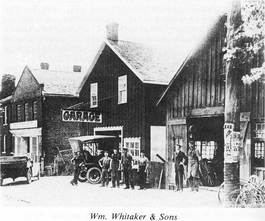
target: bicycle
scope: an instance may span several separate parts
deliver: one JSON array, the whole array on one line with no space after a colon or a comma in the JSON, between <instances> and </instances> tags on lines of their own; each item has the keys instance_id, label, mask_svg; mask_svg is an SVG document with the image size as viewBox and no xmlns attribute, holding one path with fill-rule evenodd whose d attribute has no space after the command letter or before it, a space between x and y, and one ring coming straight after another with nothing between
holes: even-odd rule
<instances>
[{"instance_id":1,"label":"bicycle","mask_svg":"<svg viewBox=\"0 0 265 221\"><path fill-rule=\"evenodd\" d=\"M260 181L259 178L255 175L251 175L248 180L240 180L240 188L233 191L228 195L228 199L232 207L238 207L242 208L249 207L264 207L265 205L265 181ZM224 190L224 183L222 183L219 188L218 193L218 197L219 203L223 204L225 195Z\"/></svg>"}]
</instances>

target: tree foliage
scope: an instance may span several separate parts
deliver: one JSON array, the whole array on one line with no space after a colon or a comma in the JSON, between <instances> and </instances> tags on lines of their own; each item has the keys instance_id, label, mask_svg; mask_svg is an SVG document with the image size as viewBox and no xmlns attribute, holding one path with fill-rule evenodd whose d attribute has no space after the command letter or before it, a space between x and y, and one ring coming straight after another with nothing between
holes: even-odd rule
<instances>
[{"instance_id":1,"label":"tree foliage","mask_svg":"<svg viewBox=\"0 0 265 221\"><path fill-rule=\"evenodd\" d=\"M241 25L232 34L233 44L227 44L227 47L225 49L226 53L224 58L229 62L232 59L237 59L243 66L247 63L252 63L253 59L262 53L264 53L264 46L265 24L265 0L241 0L241 8L242 21ZM263 66L254 68L251 71L250 75L245 75L242 79L244 83L249 83L249 84L258 79L263 75L265 75L265 66L263 62Z\"/></svg>"}]
</instances>

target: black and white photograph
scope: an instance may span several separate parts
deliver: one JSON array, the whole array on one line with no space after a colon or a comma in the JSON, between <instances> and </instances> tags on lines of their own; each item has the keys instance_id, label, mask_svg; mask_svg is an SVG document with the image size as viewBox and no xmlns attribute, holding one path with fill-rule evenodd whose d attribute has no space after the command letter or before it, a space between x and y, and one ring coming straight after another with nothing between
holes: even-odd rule
<instances>
[{"instance_id":1,"label":"black and white photograph","mask_svg":"<svg viewBox=\"0 0 265 221\"><path fill-rule=\"evenodd\" d=\"M0 11L0 207L0 220L95 220L141 220L145 221L224 220L264 220L265 206L265 0L82 0L78 1L72 0L1 0Z\"/></svg>"}]
</instances>

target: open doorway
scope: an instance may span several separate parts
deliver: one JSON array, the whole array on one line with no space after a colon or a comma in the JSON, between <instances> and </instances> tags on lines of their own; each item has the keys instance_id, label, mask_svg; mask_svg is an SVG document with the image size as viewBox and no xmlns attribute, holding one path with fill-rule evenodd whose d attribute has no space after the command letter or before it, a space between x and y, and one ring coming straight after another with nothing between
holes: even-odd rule
<instances>
[{"instance_id":1,"label":"open doorway","mask_svg":"<svg viewBox=\"0 0 265 221\"><path fill-rule=\"evenodd\" d=\"M224 117L202 117L200 118L191 118L189 121L189 125L194 125L195 130L194 135L195 146L199 151L201 155L202 159L200 164L201 174L201 180L203 185L207 185L211 186L220 185L223 181L224 154L224 137L223 133Z\"/></svg>"}]
</instances>

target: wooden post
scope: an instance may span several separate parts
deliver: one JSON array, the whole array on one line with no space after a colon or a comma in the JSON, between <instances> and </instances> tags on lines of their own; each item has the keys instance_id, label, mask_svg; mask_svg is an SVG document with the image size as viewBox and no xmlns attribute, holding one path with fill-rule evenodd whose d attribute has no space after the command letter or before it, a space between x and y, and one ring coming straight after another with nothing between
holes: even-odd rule
<instances>
[{"instance_id":1,"label":"wooden post","mask_svg":"<svg viewBox=\"0 0 265 221\"><path fill-rule=\"evenodd\" d=\"M224 115L225 119L224 132L224 181L225 203L226 207L230 205L229 199L229 195L233 190L238 189L240 184L239 167L239 138L238 134L240 131L240 92L241 76L242 72L240 62L237 57L227 60L226 65L226 76L225 111ZM228 16L227 27L227 43L228 49L234 48L238 44L234 37L235 32L241 24L241 7L240 0L234 0L232 4L231 10Z\"/></svg>"}]
</instances>

